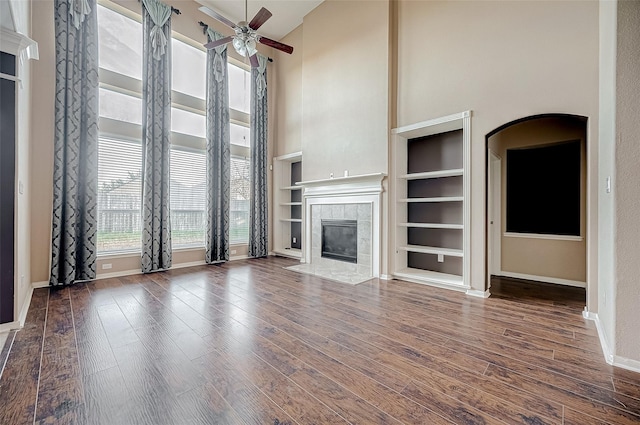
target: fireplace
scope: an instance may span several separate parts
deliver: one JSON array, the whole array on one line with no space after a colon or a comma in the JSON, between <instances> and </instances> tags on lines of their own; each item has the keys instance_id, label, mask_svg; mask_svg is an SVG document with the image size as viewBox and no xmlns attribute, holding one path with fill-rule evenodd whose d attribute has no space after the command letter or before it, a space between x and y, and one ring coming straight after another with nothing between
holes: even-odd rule
<instances>
[{"instance_id":1,"label":"fireplace","mask_svg":"<svg viewBox=\"0 0 640 425\"><path fill-rule=\"evenodd\" d=\"M334 219L328 220L322 219L321 224L322 229L321 236L321 257L352 263L357 263L357 247L358 243L357 224L357 220L336 220Z\"/></svg>"}]
</instances>

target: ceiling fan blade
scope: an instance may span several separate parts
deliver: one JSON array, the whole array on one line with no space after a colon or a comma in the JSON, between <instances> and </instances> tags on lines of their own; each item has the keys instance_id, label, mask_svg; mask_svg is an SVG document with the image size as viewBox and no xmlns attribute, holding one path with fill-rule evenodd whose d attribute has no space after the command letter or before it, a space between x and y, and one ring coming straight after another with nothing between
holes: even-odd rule
<instances>
[{"instance_id":1,"label":"ceiling fan blade","mask_svg":"<svg viewBox=\"0 0 640 425\"><path fill-rule=\"evenodd\" d=\"M228 36L221 39L212 41L204 45L205 48L210 49L220 46L232 41L234 37L230 36Z\"/></svg>"},{"instance_id":2,"label":"ceiling fan blade","mask_svg":"<svg viewBox=\"0 0 640 425\"><path fill-rule=\"evenodd\" d=\"M198 9L202 12L212 17L222 23L233 29L235 29L237 25L228 19L211 9L205 6L202 6Z\"/></svg>"},{"instance_id":3,"label":"ceiling fan blade","mask_svg":"<svg viewBox=\"0 0 640 425\"><path fill-rule=\"evenodd\" d=\"M252 68L256 68L259 66L259 62L257 56L257 54L253 54L255 55L251 55L249 59L250 59L251 66Z\"/></svg>"},{"instance_id":4,"label":"ceiling fan blade","mask_svg":"<svg viewBox=\"0 0 640 425\"><path fill-rule=\"evenodd\" d=\"M259 36L258 41L262 44L266 45L284 52L290 54L292 53L294 49L293 47L279 42L268 38L267 37Z\"/></svg>"},{"instance_id":5,"label":"ceiling fan blade","mask_svg":"<svg viewBox=\"0 0 640 425\"><path fill-rule=\"evenodd\" d=\"M272 15L272 13L268 10L266 8L262 7L254 17L248 25L251 29L256 30L262 26Z\"/></svg>"}]
</instances>

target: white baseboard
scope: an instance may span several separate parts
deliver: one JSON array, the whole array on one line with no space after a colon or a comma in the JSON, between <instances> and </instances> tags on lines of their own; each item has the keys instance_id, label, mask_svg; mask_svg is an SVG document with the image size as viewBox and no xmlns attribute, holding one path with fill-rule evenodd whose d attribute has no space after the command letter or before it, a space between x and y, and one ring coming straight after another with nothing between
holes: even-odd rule
<instances>
[{"instance_id":1,"label":"white baseboard","mask_svg":"<svg viewBox=\"0 0 640 425\"><path fill-rule=\"evenodd\" d=\"M50 285L48 281L40 281L38 282L32 282L32 286L34 289L39 288L46 288L50 286Z\"/></svg>"},{"instance_id":2,"label":"white baseboard","mask_svg":"<svg viewBox=\"0 0 640 425\"><path fill-rule=\"evenodd\" d=\"M592 320L595 322L599 338L606 362L607 363L613 366L625 369L638 373L640 373L640 361L616 355L608 343L605 336L601 322L597 313L590 312L585 308L583 311L583 316L585 319Z\"/></svg>"},{"instance_id":3,"label":"white baseboard","mask_svg":"<svg viewBox=\"0 0 640 425\"><path fill-rule=\"evenodd\" d=\"M26 296L22 306L21 307L20 313L18 317L18 324L20 328L24 326L30 305L34 289L31 285L28 290L27 296Z\"/></svg>"},{"instance_id":4,"label":"white baseboard","mask_svg":"<svg viewBox=\"0 0 640 425\"><path fill-rule=\"evenodd\" d=\"M557 284L561 285L577 287L586 288L586 283L579 281L550 277L526 274L504 271L500 271L497 276L507 277L520 279L537 281L547 283Z\"/></svg>"},{"instance_id":5,"label":"white baseboard","mask_svg":"<svg viewBox=\"0 0 640 425\"><path fill-rule=\"evenodd\" d=\"M239 255L237 256L231 256L229 260L229 261L233 261L247 259L251 258L247 255Z\"/></svg>"},{"instance_id":6,"label":"white baseboard","mask_svg":"<svg viewBox=\"0 0 640 425\"><path fill-rule=\"evenodd\" d=\"M487 298L491 296L489 289L485 290L486 291L469 289L466 291L466 295L483 298Z\"/></svg>"},{"instance_id":7,"label":"white baseboard","mask_svg":"<svg viewBox=\"0 0 640 425\"><path fill-rule=\"evenodd\" d=\"M393 280L393 276L392 275L384 274L380 274L379 277L379 279L384 280Z\"/></svg>"},{"instance_id":8,"label":"white baseboard","mask_svg":"<svg viewBox=\"0 0 640 425\"><path fill-rule=\"evenodd\" d=\"M95 280L114 278L119 277L135 275L142 274L142 271L139 269L133 269L131 270L126 270L117 272L103 273L98 273L96 276Z\"/></svg>"},{"instance_id":9,"label":"white baseboard","mask_svg":"<svg viewBox=\"0 0 640 425\"><path fill-rule=\"evenodd\" d=\"M171 267L169 270L174 269L179 269L184 268L197 266L206 265L206 262L203 260L198 260L200 261L195 261L191 262L181 263Z\"/></svg>"}]
</instances>

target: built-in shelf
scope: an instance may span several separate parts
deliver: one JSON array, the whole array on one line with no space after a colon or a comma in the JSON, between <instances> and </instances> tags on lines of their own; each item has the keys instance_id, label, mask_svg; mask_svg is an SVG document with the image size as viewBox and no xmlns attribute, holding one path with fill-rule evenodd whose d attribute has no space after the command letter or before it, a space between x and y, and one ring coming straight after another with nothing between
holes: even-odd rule
<instances>
[{"instance_id":1,"label":"built-in shelf","mask_svg":"<svg viewBox=\"0 0 640 425\"><path fill-rule=\"evenodd\" d=\"M469 167L470 149L470 110L460 113L421 122L392 130L394 166L391 190L394 194L393 211L395 226L392 227L395 241L391 270L394 277L459 290L469 287L470 261L470 218L469 201L471 196ZM453 245L461 249L448 248Z\"/></svg>"},{"instance_id":2,"label":"built-in shelf","mask_svg":"<svg viewBox=\"0 0 640 425\"><path fill-rule=\"evenodd\" d=\"M435 223L398 223L398 226L404 227L419 228L443 229L456 229L463 230L464 226L461 224L457 224Z\"/></svg>"},{"instance_id":3,"label":"built-in shelf","mask_svg":"<svg viewBox=\"0 0 640 425\"><path fill-rule=\"evenodd\" d=\"M302 259L302 238L303 218L302 187L298 184L302 178L302 156L300 152L280 156L273 159L273 181L274 189L273 200L274 204L273 213L273 253L278 255Z\"/></svg>"},{"instance_id":4,"label":"built-in shelf","mask_svg":"<svg viewBox=\"0 0 640 425\"><path fill-rule=\"evenodd\" d=\"M448 177L461 176L465 173L463 169L451 169L449 170L440 170L436 171L415 173L404 174L398 177L407 180L426 179L430 179Z\"/></svg>"},{"instance_id":5,"label":"built-in shelf","mask_svg":"<svg viewBox=\"0 0 640 425\"><path fill-rule=\"evenodd\" d=\"M410 268L406 268L394 272L394 276L415 281L423 281L426 283L432 283L449 286L463 286L463 280L462 276L426 270Z\"/></svg>"},{"instance_id":6,"label":"built-in shelf","mask_svg":"<svg viewBox=\"0 0 640 425\"><path fill-rule=\"evenodd\" d=\"M447 197L440 197L418 198L407 198L399 199L399 202L414 203L425 203L448 202L461 202L465 199L461 196L451 196Z\"/></svg>"},{"instance_id":7,"label":"built-in shelf","mask_svg":"<svg viewBox=\"0 0 640 425\"><path fill-rule=\"evenodd\" d=\"M409 252L413 252L426 254L443 255L457 257L463 257L463 250L459 249L444 248L440 247L435 247L419 245L408 245L397 247L401 250Z\"/></svg>"}]
</instances>

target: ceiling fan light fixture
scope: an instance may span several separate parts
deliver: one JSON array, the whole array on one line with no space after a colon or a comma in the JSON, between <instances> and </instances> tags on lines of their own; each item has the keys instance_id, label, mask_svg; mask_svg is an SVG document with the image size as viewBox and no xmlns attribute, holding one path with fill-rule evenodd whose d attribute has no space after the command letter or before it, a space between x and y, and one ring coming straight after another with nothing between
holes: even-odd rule
<instances>
[{"instance_id":1,"label":"ceiling fan light fixture","mask_svg":"<svg viewBox=\"0 0 640 425\"><path fill-rule=\"evenodd\" d=\"M244 57L248 57L253 55L257 53L257 46L255 38L249 34L241 33L234 36L232 44L234 48L238 54Z\"/></svg>"}]
</instances>

